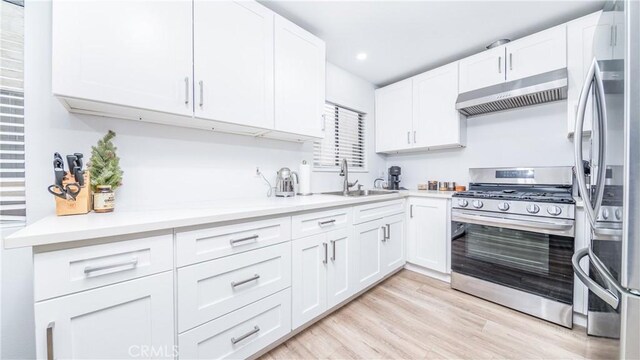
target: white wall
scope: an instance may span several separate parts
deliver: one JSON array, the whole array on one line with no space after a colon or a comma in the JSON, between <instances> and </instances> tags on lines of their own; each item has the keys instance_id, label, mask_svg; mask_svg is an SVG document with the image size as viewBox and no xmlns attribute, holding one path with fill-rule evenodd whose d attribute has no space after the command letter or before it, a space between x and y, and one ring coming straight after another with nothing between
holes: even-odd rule
<instances>
[{"instance_id":1,"label":"white wall","mask_svg":"<svg viewBox=\"0 0 640 360\"><path fill-rule=\"evenodd\" d=\"M402 167L402 186L409 188L416 188L418 183L425 183L430 180L443 181L452 181L467 186L469 181L468 169L475 167L530 166L573 166L573 141L567 137L567 110L565 101L556 102L469 118L467 122L467 144L465 148L441 150L403 155L391 155L387 157L387 166L398 165Z\"/></svg>"},{"instance_id":2,"label":"white wall","mask_svg":"<svg viewBox=\"0 0 640 360\"><path fill-rule=\"evenodd\" d=\"M117 209L122 210L182 206L192 202L213 202L220 198L266 197L267 188L260 177L254 176L257 165L273 182L277 170L284 165L296 170L303 159L312 162L312 144L298 144L123 120L71 114L51 95L51 6L49 2L31 1L25 6L25 92L27 201L28 223L54 213L54 201L46 189L53 179L52 154L57 151L64 155L75 152L83 152L88 159L91 146L110 129L118 133L115 139L124 172L124 185L117 193ZM31 250L26 249L4 251L2 331L3 344L1 358L34 358L33 329ZM375 174L384 168L384 159L373 152L374 86L328 63L327 68L327 100L367 113L368 160L371 171L367 173L353 173L353 178L368 186L372 185ZM340 190L343 180L334 172L314 172L312 191Z\"/></svg>"}]
</instances>

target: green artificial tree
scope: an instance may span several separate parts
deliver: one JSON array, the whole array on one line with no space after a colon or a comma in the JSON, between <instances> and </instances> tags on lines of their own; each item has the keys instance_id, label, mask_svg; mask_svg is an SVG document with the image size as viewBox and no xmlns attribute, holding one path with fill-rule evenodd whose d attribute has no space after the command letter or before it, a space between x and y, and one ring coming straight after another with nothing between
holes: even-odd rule
<instances>
[{"instance_id":1,"label":"green artificial tree","mask_svg":"<svg viewBox=\"0 0 640 360\"><path fill-rule=\"evenodd\" d=\"M101 140L99 140L97 146L92 146L92 153L89 165L89 167L91 178L91 188L95 191L97 186L104 185L110 185L113 191L122 185L122 178L123 172L119 165L119 158L116 154L117 149L111 141L115 136L115 132L110 130Z\"/></svg>"}]
</instances>

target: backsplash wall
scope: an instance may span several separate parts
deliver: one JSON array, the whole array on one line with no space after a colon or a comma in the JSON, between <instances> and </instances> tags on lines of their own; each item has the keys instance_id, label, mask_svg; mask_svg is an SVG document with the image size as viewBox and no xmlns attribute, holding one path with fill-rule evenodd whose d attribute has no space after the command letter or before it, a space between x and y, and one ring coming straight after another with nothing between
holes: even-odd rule
<instances>
[{"instance_id":1,"label":"backsplash wall","mask_svg":"<svg viewBox=\"0 0 640 360\"><path fill-rule=\"evenodd\" d=\"M467 119L467 144L466 148L439 150L411 154L389 155L387 159L387 166L398 165L402 167L402 186L409 188L416 188L418 183L425 183L429 180L444 181L452 181L467 186L469 181L468 169L475 167L531 166L573 166L573 141L567 137L567 129L566 101L550 103L479 116Z\"/></svg>"}]
</instances>

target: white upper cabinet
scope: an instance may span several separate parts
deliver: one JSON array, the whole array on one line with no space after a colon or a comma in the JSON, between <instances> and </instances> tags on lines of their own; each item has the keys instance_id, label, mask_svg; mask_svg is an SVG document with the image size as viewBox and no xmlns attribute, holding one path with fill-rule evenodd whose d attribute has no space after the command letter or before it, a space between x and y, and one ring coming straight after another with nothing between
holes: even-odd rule
<instances>
[{"instance_id":1,"label":"white upper cabinet","mask_svg":"<svg viewBox=\"0 0 640 360\"><path fill-rule=\"evenodd\" d=\"M275 20L275 130L287 133L299 134L315 138L322 138L324 125L323 112L325 100L325 43L321 40L288 20L276 15Z\"/></svg>"},{"instance_id":2,"label":"white upper cabinet","mask_svg":"<svg viewBox=\"0 0 640 360\"><path fill-rule=\"evenodd\" d=\"M547 72L567 67L566 52L566 25L563 24L514 41L506 44L506 59L507 66L506 77L506 81L512 81Z\"/></svg>"},{"instance_id":3,"label":"white upper cabinet","mask_svg":"<svg viewBox=\"0 0 640 360\"><path fill-rule=\"evenodd\" d=\"M599 11L572 21L567 24L567 59L568 77L567 116L567 131L569 136L573 136L575 128L575 123L579 98L588 71L594 58L602 60L612 59L615 51L615 33L614 16L612 12L605 12ZM592 111L586 110L583 127L583 135L591 134L592 126ZM587 102L587 109L594 107L591 96Z\"/></svg>"},{"instance_id":4,"label":"white upper cabinet","mask_svg":"<svg viewBox=\"0 0 640 360\"><path fill-rule=\"evenodd\" d=\"M466 124L466 118L455 109L455 105L458 94L458 61L424 73L413 78L413 129L415 136L414 148L439 148L461 146L465 144Z\"/></svg>"},{"instance_id":5,"label":"white upper cabinet","mask_svg":"<svg viewBox=\"0 0 640 360\"><path fill-rule=\"evenodd\" d=\"M192 101L192 3L188 1L73 1L59 0L52 3L52 89L54 94L64 98L83 99L105 104L114 104L166 113L191 116L193 112Z\"/></svg>"},{"instance_id":6,"label":"white upper cabinet","mask_svg":"<svg viewBox=\"0 0 640 360\"><path fill-rule=\"evenodd\" d=\"M566 67L566 26L563 24L488 50L478 54L460 60L460 71L459 92L462 93L510 81L516 80Z\"/></svg>"},{"instance_id":7,"label":"white upper cabinet","mask_svg":"<svg viewBox=\"0 0 640 360\"><path fill-rule=\"evenodd\" d=\"M506 69L506 63L505 59L506 51L504 46L500 46L463 59L459 61L459 69L460 73L459 84L459 92L462 93L481 88L505 82L506 77L505 73Z\"/></svg>"},{"instance_id":8,"label":"white upper cabinet","mask_svg":"<svg viewBox=\"0 0 640 360\"><path fill-rule=\"evenodd\" d=\"M376 139L376 152L391 152L411 148L413 144L412 104L413 98L413 79L408 79L376 90L375 95Z\"/></svg>"},{"instance_id":9,"label":"white upper cabinet","mask_svg":"<svg viewBox=\"0 0 640 360\"><path fill-rule=\"evenodd\" d=\"M193 25L194 31L194 56L195 116L199 118L222 121L266 129L274 128L273 114L274 94L273 86L274 76L273 63L274 59L273 38L274 13L256 2L242 1L194 1Z\"/></svg>"}]
</instances>

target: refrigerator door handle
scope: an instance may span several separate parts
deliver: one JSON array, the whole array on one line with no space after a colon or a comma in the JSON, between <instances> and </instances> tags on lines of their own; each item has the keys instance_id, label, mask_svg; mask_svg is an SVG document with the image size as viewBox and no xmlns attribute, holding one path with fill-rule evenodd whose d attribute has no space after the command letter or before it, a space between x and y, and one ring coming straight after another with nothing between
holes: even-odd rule
<instances>
[{"instance_id":1,"label":"refrigerator door handle","mask_svg":"<svg viewBox=\"0 0 640 360\"><path fill-rule=\"evenodd\" d=\"M574 133L574 156L576 176L579 189L584 202L584 205L590 224L595 225L603 194L606 171L601 165L604 158L604 147L606 140L606 129L602 132L603 126L607 123L603 118L606 114L603 109L604 93L604 89L597 60L594 59L589 69L582 89L580 94L576 117ZM595 206L592 206L591 195L587 187L583 165L583 148L581 135L583 130L587 101L591 88L595 85L596 100L598 111L598 123L593 130L595 136L598 140L599 149L598 158L599 162L598 165Z\"/></svg>"},{"instance_id":2,"label":"refrigerator door handle","mask_svg":"<svg viewBox=\"0 0 640 360\"><path fill-rule=\"evenodd\" d=\"M594 70L595 101L598 117L598 127L597 131L598 145L599 152L598 150L597 179L595 195L596 196L594 209L593 227L595 228L597 217L599 213L603 198L606 179L606 155L608 135L607 133L608 123L606 108L606 104L603 80L599 65L595 59L593 62Z\"/></svg>"},{"instance_id":3,"label":"refrigerator door handle","mask_svg":"<svg viewBox=\"0 0 640 360\"><path fill-rule=\"evenodd\" d=\"M592 292L597 296L615 309L617 309L620 301L619 297L610 290L602 287L597 282L590 278L586 272L581 268L579 263L582 258L589 255L589 248L585 248L575 252L572 258L572 263L574 272L581 282Z\"/></svg>"}]
</instances>

